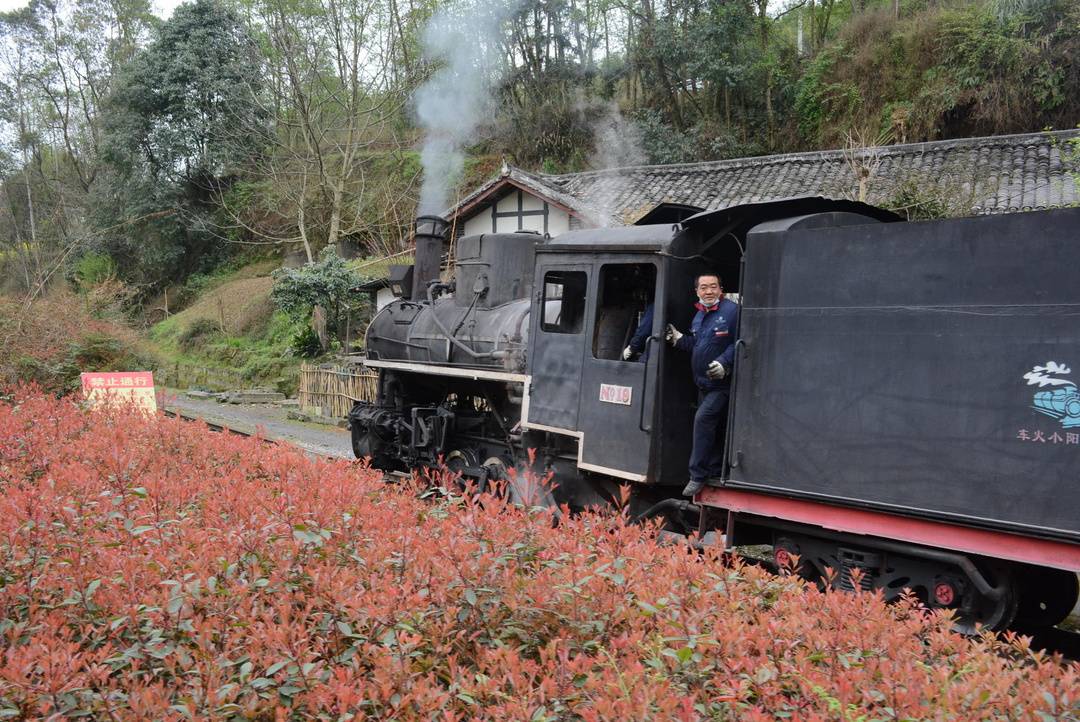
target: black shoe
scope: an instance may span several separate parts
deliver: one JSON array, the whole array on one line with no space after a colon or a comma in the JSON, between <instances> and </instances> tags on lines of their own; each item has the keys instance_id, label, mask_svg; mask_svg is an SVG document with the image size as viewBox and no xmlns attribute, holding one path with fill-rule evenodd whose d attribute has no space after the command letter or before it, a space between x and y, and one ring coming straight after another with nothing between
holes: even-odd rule
<instances>
[{"instance_id":1,"label":"black shoe","mask_svg":"<svg viewBox=\"0 0 1080 722\"><path fill-rule=\"evenodd\" d=\"M705 487L705 481L697 481L691 480L684 488L682 492L682 496L693 497Z\"/></svg>"}]
</instances>

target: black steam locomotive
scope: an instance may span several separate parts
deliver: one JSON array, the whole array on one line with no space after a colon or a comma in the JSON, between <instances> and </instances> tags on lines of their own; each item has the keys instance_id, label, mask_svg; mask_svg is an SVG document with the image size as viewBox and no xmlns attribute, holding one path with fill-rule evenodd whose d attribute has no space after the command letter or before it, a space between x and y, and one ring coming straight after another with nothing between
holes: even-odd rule
<instances>
[{"instance_id":1,"label":"black steam locomotive","mask_svg":"<svg viewBox=\"0 0 1080 722\"><path fill-rule=\"evenodd\" d=\"M389 470L445 464L481 488L527 465L555 480L538 494L510 483L509 492L535 502L583 507L609 504L628 483L637 516L661 512L674 527L691 517L699 532L722 531L726 545L771 544L777 562L821 583L882 589L888 599L909 588L931 607L954 608L963 623L1053 625L1065 617L1077 601L1080 560L1080 406L1071 364L1080 362L1080 286L1073 278L1080 261L1080 209L905 224L888 212L858 203L807 198L705 212L676 223L577 231L551 238L529 233L479 235L458 240L453 281L438 280L446 222L429 216L417 220L417 263L392 281L398 298L378 314L367 331L367 366L380 371L378 402L357 404L350 415L354 452ZM662 328L690 325L693 277L705 270L720 272L726 291L740 293L742 309L726 438L726 471L691 502L676 499L686 479L696 392L686 356L663 343ZM640 359L623 360L622 351L649 304L654 306L652 334Z\"/></svg>"}]
</instances>

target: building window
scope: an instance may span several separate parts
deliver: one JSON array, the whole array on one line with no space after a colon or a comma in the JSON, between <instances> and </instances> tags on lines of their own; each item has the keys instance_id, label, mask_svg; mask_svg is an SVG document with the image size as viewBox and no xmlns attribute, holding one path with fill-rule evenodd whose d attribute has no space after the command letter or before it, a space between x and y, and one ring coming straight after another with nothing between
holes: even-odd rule
<instances>
[{"instance_id":1,"label":"building window","mask_svg":"<svg viewBox=\"0 0 1080 722\"><path fill-rule=\"evenodd\" d=\"M587 286L587 274L581 271L548 271L544 277L544 287L541 329L548 332L574 334L581 332L583 324Z\"/></svg>"}]
</instances>

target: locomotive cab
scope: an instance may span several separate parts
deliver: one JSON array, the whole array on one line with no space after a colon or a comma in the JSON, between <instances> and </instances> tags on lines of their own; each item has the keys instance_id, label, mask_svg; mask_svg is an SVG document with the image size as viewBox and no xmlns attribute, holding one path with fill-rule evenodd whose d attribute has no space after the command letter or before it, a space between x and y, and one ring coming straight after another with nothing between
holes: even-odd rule
<instances>
[{"instance_id":1,"label":"locomotive cab","mask_svg":"<svg viewBox=\"0 0 1080 722\"><path fill-rule=\"evenodd\" d=\"M581 474L632 482L640 504L677 495L686 481L697 395L688 355L663 343L663 330L668 322L685 331L694 313L693 279L702 272L719 272L727 293L739 293L746 234L750 229L780 218L790 225L822 227L876 222L892 217L859 204L803 199L699 214L679 225L655 225L571 232L537 247L534 303L530 323L529 379L521 423L538 449L562 446L562 458L575 454L574 467L556 472L556 481ZM653 306L652 327L640 357L623 360L621 352L649 305Z\"/></svg>"}]
</instances>

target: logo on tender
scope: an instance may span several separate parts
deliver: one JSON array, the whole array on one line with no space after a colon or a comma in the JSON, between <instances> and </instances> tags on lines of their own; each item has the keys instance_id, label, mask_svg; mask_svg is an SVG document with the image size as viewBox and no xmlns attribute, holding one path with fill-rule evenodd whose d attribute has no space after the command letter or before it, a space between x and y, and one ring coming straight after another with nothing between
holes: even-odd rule
<instances>
[{"instance_id":1,"label":"logo on tender","mask_svg":"<svg viewBox=\"0 0 1080 722\"><path fill-rule=\"evenodd\" d=\"M1080 393L1075 382L1065 377L1071 373L1071 368L1053 361L1048 361L1045 366L1036 366L1023 376L1029 386L1039 386L1033 396L1032 407L1037 411L1059 421L1064 428L1080 427Z\"/></svg>"}]
</instances>

